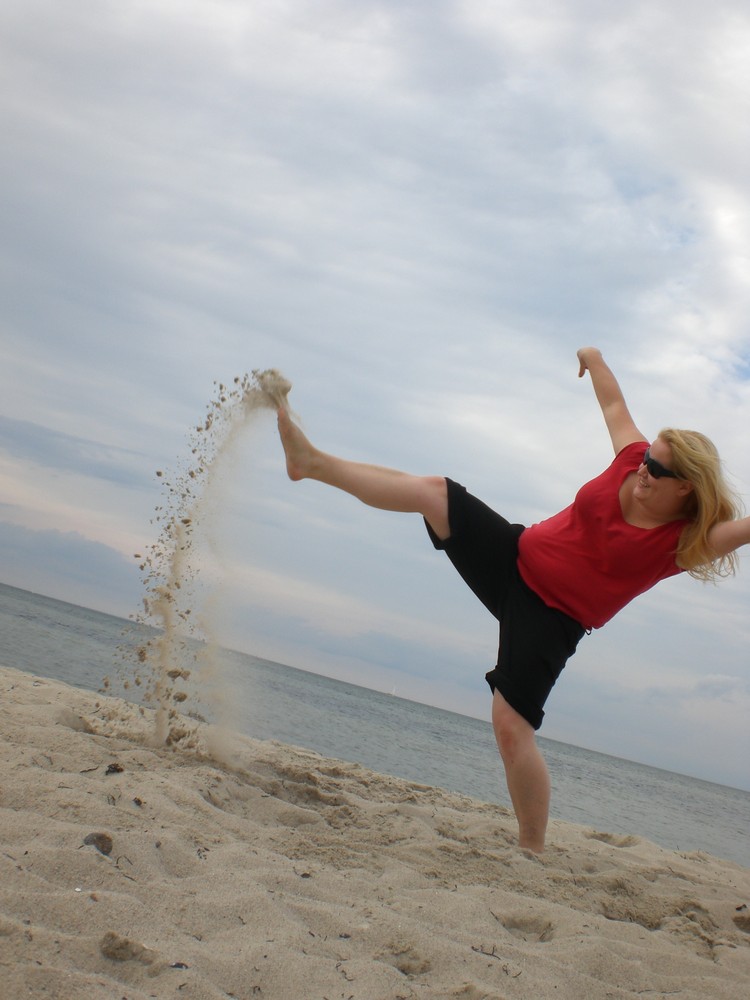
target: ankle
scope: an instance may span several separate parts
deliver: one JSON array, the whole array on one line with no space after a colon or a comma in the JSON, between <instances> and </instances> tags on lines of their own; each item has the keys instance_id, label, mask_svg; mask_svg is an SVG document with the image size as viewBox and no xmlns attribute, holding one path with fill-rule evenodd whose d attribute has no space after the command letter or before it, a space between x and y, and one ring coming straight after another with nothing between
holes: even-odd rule
<instances>
[{"instance_id":1,"label":"ankle","mask_svg":"<svg viewBox=\"0 0 750 1000\"><path fill-rule=\"evenodd\" d=\"M299 427L292 421L288 411L281 409L278 414L278 429L286 460L287 474L292 481L298 481L310 477L315 461L316 451L304 435Z\"/></svg>"},{"instance_id":2,"label":"ankle","mask_svg":"<svg viewBox=\"0 0 750 1000\"><path fill-rule=\"evenodd\" d=\"M543 854L545 846L545 831L541 833L537 831L525 831L519 833L519 848L530 851L536 854Z\"/></svg>"}]
</instances>

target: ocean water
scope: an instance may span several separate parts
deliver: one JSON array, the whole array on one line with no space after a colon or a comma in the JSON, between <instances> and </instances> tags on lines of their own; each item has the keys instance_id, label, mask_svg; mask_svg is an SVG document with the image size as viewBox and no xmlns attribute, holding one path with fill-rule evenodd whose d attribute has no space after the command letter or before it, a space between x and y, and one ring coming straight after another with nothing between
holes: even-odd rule
<instances>
[{"instance_id":1,"label":"ocean water","mask_svg":"<svg viewBox=\"0 0 750 1000\"><path fill-rule=\"evenodd\" d=\"M316 750L326 756L360 763L374 770L509 806L490 723L430 707L237 652L218 650L220 689L232 704L232 727L257 739L272 739ZM750 793L541 738L541 744L553 781L552 817L616 834L641 836L672 850L706 852L750 868ZM116 674L125 647L143 641L143 629L128 621L0 584L0 664L99 691L104 677ZM216 717L210 701L204 700L198 709L210 722ZM136 700L139 689L131 687L126 695Z\"/></svg>"}]
</instances>

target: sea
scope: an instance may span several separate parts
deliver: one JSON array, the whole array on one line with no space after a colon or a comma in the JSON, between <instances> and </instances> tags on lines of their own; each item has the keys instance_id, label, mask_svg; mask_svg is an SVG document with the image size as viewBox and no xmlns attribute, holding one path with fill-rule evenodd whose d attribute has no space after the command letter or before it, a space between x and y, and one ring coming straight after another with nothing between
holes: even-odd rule
<instances>
[{"instance_id":1,"label":"sea","mask_svg":"<svg viewBox=\"0 0 750 1000\"><path fill-rule=\"evenodd\" d=\"M232 705L232 728L257 739L270 739L313 750L325 756L357 763L380 772L510 807L490 723L234 651L219 649L214 652L215 674ZM553 789L552 818L583 825L599 832L643 837L668 849L684 852L703 852L750 867L750 793L551 740L539 738L551 774ZM0 664L93 691L100 691L105 677L127 676L129 658L135 675L135 649L152 633L146 627L118 617L0 584ZM204 699L200 712L212 722L210 699ZM130 686L124 696L137 701L139 689Z\"/></svg>"}]
</instances>

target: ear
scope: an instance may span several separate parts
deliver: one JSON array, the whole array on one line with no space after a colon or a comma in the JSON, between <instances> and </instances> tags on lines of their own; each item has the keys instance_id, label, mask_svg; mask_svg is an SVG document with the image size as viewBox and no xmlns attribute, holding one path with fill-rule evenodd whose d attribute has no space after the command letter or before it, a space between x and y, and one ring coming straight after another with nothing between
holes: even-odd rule
<instances>
[{"instance_id":1,"label":"ear","mask_svg":"<svg viewBox=\"0 0 750 1000\"><path fill-rule=\"evenodd\" d=\"M685 480L680 480L678 490L677 492L679 496L686 497L694 491L694 487L692 483Z\"/></svg>"}]
</instances>

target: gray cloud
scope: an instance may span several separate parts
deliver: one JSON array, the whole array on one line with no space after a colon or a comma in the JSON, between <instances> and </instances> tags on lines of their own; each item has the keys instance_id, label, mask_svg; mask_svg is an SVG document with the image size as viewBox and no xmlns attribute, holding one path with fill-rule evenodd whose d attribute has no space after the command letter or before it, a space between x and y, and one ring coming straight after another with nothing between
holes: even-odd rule
<instances>
[{"instance_id":1,"label":"gray cloud","mask_svg":"<svg viewBox=\"0 0 750 1000\"><path fill-rule=\"evenodd\" d=\"M152 478L147 472L144 454L135 450L119 448L107 443L61 433L50 428L31 422L0 415L0 449L14 456L51 469L58 469L108 481L127 489L142 487Z\"/></svg>"},{"instance_id":2,"label":"gray cloud","mask_svg":"<svg viewBox=\"0 0 750 1000\"><path fill-rule=\"evenodd\" d=\"M128 607L135 611L139 599L140 585L136 565L130 563L118 552L100 543L91 541L78 533L47 530L37 531L0 521L0 560L3 582L25 589L55 597L73 603L119 614Z\"/></svg>"}]
</instances>

